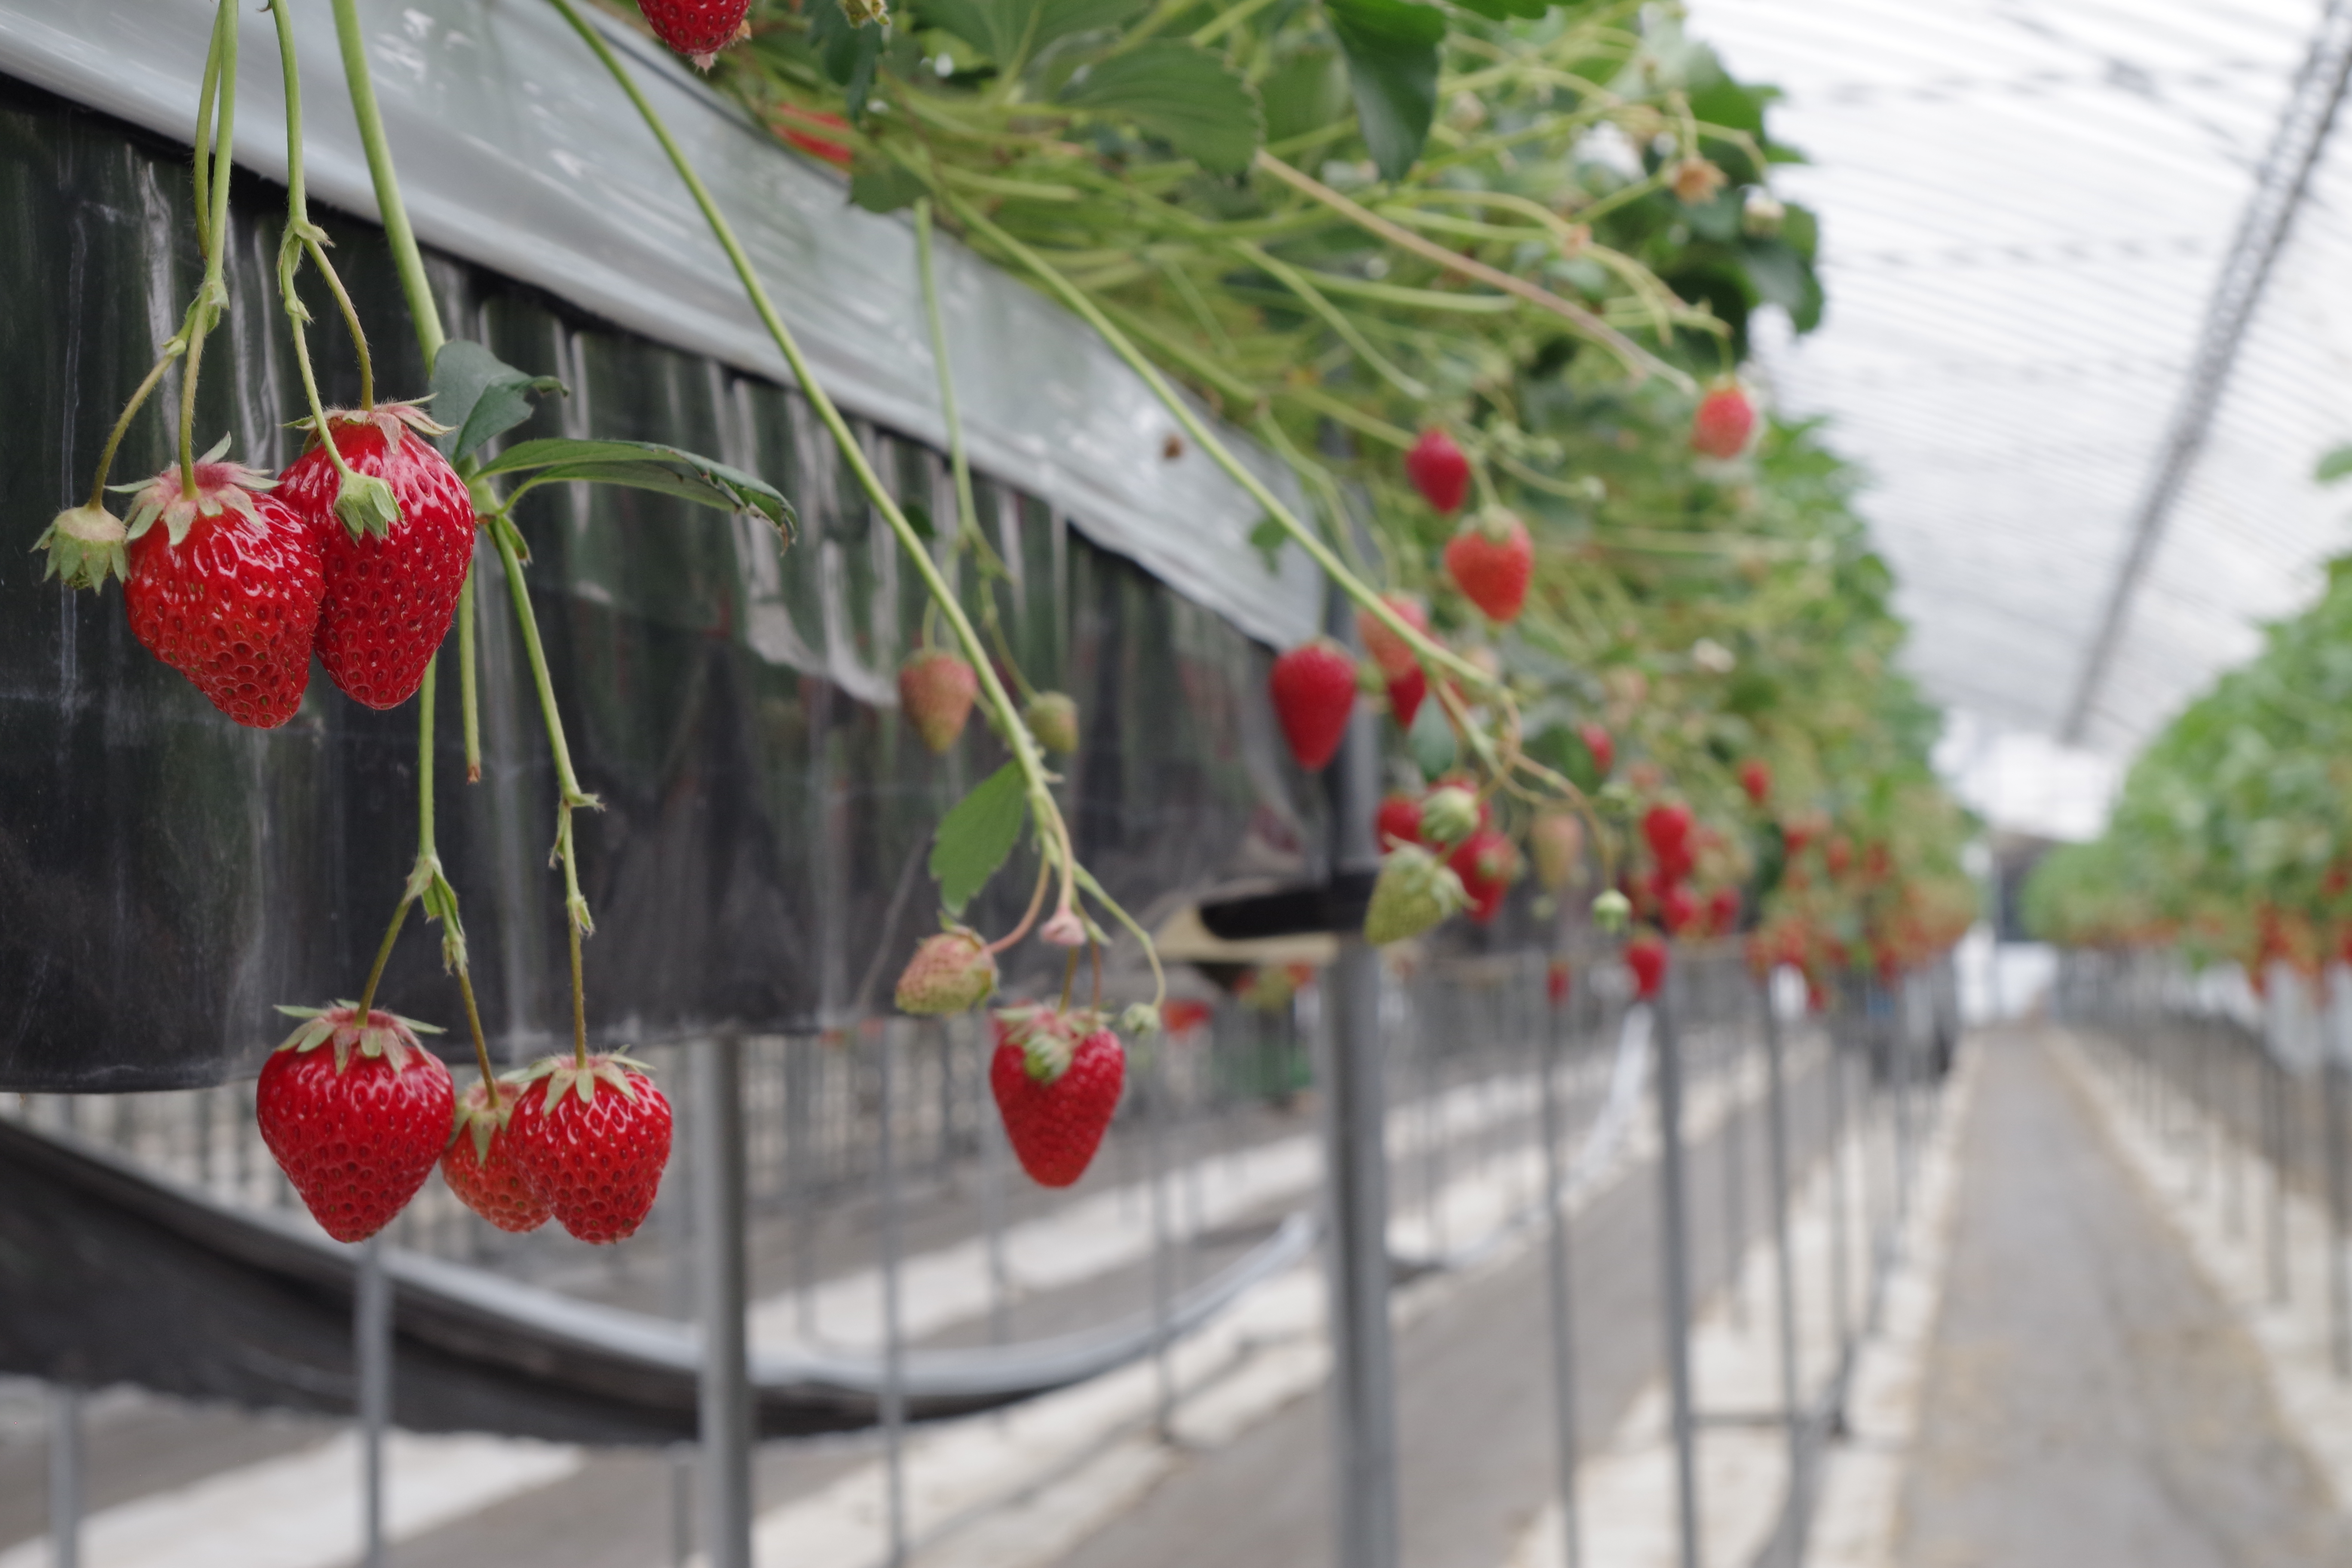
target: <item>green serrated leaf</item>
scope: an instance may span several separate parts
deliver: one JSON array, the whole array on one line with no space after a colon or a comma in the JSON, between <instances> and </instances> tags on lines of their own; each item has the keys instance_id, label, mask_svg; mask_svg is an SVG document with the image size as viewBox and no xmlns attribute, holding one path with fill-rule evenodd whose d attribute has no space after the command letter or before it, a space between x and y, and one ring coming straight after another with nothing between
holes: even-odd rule
<instances>
[{"instance_id":1,"label":"green serrated leaf","mask_svg":"<svg viewBox=\"0 0 2352 1568\"><path fill-rule=\"evenodd\" d=\"M1248 539L1252 547L1258 552L1269 574L1279 574L1281 552L1289 542L1289 532L1280 522L1269 516L1261 520L1251 531Z\"/></svg>"},{"instance_id":2,"label":"green serrated leaf","mask_svg":"<svg viewBox=\"0 0 2352 1568\"><path fill-rule=\"evenodd\" d=\"M1264 132L1264 115L1256 96L1244 79L1210 50L1186 40L1149 41L1085 68L1061 94L1064 103L1130 121L1214 174L1238 174L1249 165Z\"/></svg>"},{"instance_id":3,"label":"green serrated leaf","mask_svg":"<svg viewBox=\"0 0 2352 1568\"><path fill-rule=\"evenodd\" d=\"M843 89L845 115L854 122L863 122L880 57L887 41L883 26L875 22L853 24L838 5L818 5L809 7L809 41L828 78Z\"/></svg>"},{"instance_id":4,"label":"green serrated leaf","mask_svg":"<svg viewBox=\"0 0 2352 1568\"><path fill-rule=\"evenodd\" d=\"M1026 815L1025 784L1018 765L1009 763L969 792L940 822L928 868L940 887L941 900L949 911L959 914L1007 859L1016 843Z\"/></svg>"},{"instance_id":5,"label":"green serrated leaf","mask_svg":"<svg viewBox=\"0 0 2352 1568\"><path fill-rule=\"evenodd\" d=\"M1512 18L1533 19L1540 18L1549 8L1551 0L1454 0L1465 8L1491 20L1501 21Z\"/></svg>"},{"instance_id":6,"label":"green serrated leaf","mask_svg":"<svg viewBox=\"0 0 2352 1568\"><path fill-rule=\"evenodd\" d=\"M1008 74L1017 74L1057 40L1078 34L1113 26L1141 7L1143 0L919 0L919 8L927 19L979 49Z\"/></svg>"},{"instance_id":7,"label":"green serrated leaf","mask_svg":"<svg viewBox=\"0 0 2352 1568\"><path fill-rule=\"evenodd\" d=\"M2317 483L2332 483L2352 474L2352 445L2344 445L2332 449L2320 458L2315 469L2314 478Z\"/></svg>"},{"instance_id":8,"label":"green serrated leaf","mask_svg":"<svg viewBox=\"0 0 2352 1568\"><path fill-rule=\"evenodd\" d=\"M851 203L866 210L885 214L904 209L924 194L926 188L920 178L895 162L860 160L853 168L850 189Z\"/></svg>"},{"instance_id":9,"label":"green serrated leaf","mask_svg":"<svg viewBox=\"0 0 2352 1568\"><path fill-rule=\"evenodd\" d=\"M1419 156L1433 122L1436 103L1440 49L1448 27L1444 12L1403 0L1326 0L1328 12L1345 55L1365 142L1384 179L1402 178Z\"/></svg>"},{"instance_id":10,"label":"green serrated leaf","mask_svg":"<svg viewBox=\"0 0 2352 1568\"><path fill-rule=\"evenodd\" d=\"M791 538L797 521L793 507L782 492L757 477L677 447L657 443L605 439L551 438L520 443L483 465L478 475L530 474L529 484L576 480L653 490L723 510L757 512Z\"/></svg>"},{"instance_id":11,"label":"green serrated leaf","mask_svg":"<svg viewBox=\"0 0 2352 1568\"><path fill-rule=\"evenodd\" d=\"M503 363L487 348L471 341L457 340L444 344L434 363L432 405L436 419L452 427L437 441L445 456L457 462L530 417L534 395L567 393L562 382L552 376L533 376Z\"/></svg>"}]
</instances>

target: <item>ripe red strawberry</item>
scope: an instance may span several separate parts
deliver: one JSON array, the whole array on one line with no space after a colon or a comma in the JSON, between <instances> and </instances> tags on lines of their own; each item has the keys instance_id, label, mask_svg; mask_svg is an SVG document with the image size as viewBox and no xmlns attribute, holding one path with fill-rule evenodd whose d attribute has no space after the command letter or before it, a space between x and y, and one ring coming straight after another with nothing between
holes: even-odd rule
<instances>
[{"instance_id":1,"label":"ripe red strawberry","mask_svg":"<svg viewBox=\"0 0 2352 1568\"><path fill-rule=\"evenodd\" d=\"M1635 982L1637 996L1648 1000L1656 996L1663 985L1668 963L1668 951L1665 943L1655 935L1643 934L1628 942L1623 952L1623 959Z\"/></svg>"},{"instance_id":2,"label":"ripe red strawberry","mask_svg":"<svg viewBox=\"0 0 2352 1568\"><path fill-rule=\"evenodd\" d=\"M242 726L268 729L286 723L299 710L308 682L310 654L324 588L320 547L313 533L267 478L237 465L209 461L195 466L195 495L185 495L178 468L166 470L142 492L131 514L126 548L125 607L133 634L153 655L186 677L218 709Z\"/></svg>"},{"instance_id":3,"label":"ripe red strawberry","mask_svg":"<svg viewBox=\"0 0 2352 1568\"><path fill-rule=\"evenodd\" d=\"M960 1013L982 1002L995 988L998 970L993 957L978 933L959 925L922 942L897 983L895 998L899 1009L912 1015L944 1015Z\"/></svg>"},{"instance_id":4,"label":"ripe red strawberry","mask_svg":"<svg viewBox=\"0 0 2352 1568\"><path fill-rule=\"evenodd\" d=\"M991 1084L1010 1143L1024 1171L1042 1186L1066 1188L1077 1181L1092 1161L1117 1107L1124 1081L1124 1049L1097 1013L1035 1007L1000 1010L993 1018L997 1043L991 1068Z\"/></svg>"},{"instance_id":5,"label":"ripe red strawberry","mask_svg":"<svg viewBox=\"0 0 2352 1568\"><path fill-rule=\"evenodd\" d=\"M658 38L676 51L688 56L698 68L709 70L718 52L749 35L747 19L751 0L639 0L641 12Z\"/></svg>"},{"instance_id":6,"label":"ripe red strawberry","mask_svg":"<svg viewBox=\"0 0 2352 1568\"><path fill-rule=\"evenodd\" d=\"M1384 853L1397 843L1422 845L1424 841L1422 835L1422 806L1419 799L1402 791L1384 795L1376 813L1375 834Z\"/></svg>"},{"instance_id":7,"label":"ripe red strawberry","mask_svg":"<svg viewBox=\"0 0 2352 1568\"><path fill-rule=\"evenodd\" d=\"M1741 763L1738 774L1742 787L1753 805L1760 808L1766 804L1770 795L1773 780L1769 764L1760 758L1750 758Z\"/></svg>"},{"instance_id":8,"label":"ripe red strawberry","mask_svg":"<svg viewBox=\"0 0 2352 1568\"><path fill-rule=\"evenodd\" d=\"M500 1230L519 1234L536 1230L551 1217L551 1207L528 1184L515 1162L507 1121L523 1089L517 1084L499 1084L500 1106L493 1108L486 1085L477 1081L458 1101L455 1114L455 1131L439 1162L445 1182L464 1205Z\"/></svg>"},{"instance_id":9,"label":"ripe red strawberry","mask_svg":"<svg viewBox=\"0 0 2352 1568\"><path fill-rule=\"evenodd\" d=\"M854 163L853 150L847 143L815 132L817 128L837 131L847 129L847 121L829 111L803 109L788 105L776 106L774 126L787 144L845 170Z\"/></svg>"},{"instance_id":10,"label":"ripe red strawberry","mask_svg":"<svg viewBox=\"0 0 2352 1568\"><path fill-rule=\"evenodd\" d=\"M908 657L898 677L902 708L927 747L935 754L943 754L953 748L965 727L980 688L975 670L966 660L944 649L927 647Z\"/></svg>"},{"instance_id":11,"label":"ripe red strawberry","mask_svg":"<svg viewBox=\"0 0 2352 1568\"><path fill-rule=\"evenodd\" d=\"M1613 770L1614 753L1613 739L1609 731L1600 723L1589 722L1580 726L1579 736L1593 760L1597 774L1604 781Z\"/></svg>"},{"instance_id":12,"label":"ripe red strawberry","mask_svg":"<svg viewBox=\"0 0 2352 1568\"><path fill-rule=\"evenodd\" d=\"M1482 828L1463 841L1447 858L1446 865L1456 873L1468 898L1467 914L1475 924L1487 924L1496 918L1520 868L1517 846L1506 836L1493 828Z\"/></svg>"},{"instance_id":13,"label":"ripe red strawberry","mask_svg":"<svg viewBox=\"0 0 2352 1568\"><path fill-rule=\"evenodd\" d=\"M579 1067L569 1058L549 1058L530 1068L509 1116L507 1136L514 1161L530 1188L571 1236L593 1245L619 1242L635 1232L652 1207L668 1156L672 1133L672 1109L639 1064L625 1057L596 1055Z\"/></svg>"},{"instance_id":14,"label":"ripe red strawberry","mask_svg":"<svg viewBox=\"0 0 2352 1568\"><path fill-rule=\"evenodd\" d=\"M1313 772L1327 766L1339 749L1353 712L1357 692L1356 663L1339 644L1327 637L1303 644L1286 652L1274 662L1269 684L1276 715L1292 753L1301 767Z\"/></svg>"},{"instance_id":15,"label":"ripe red strawberry","mask_svg":"<svg viewBox=\"0 0 2352 1568\"><path fill-rule=\"evenodd\" d=\"M319 440L280 477L278 493L310 525L323 550L325 591L315 644L320 661L338 686L355 700L377 710L398 706L415 693L448 629L474 554L476 518L467 487L423 433L439 429L414 405L386 404L368 413L330 412L327 420L339 452L354 473L384 482L397 504L398 517L384 532L350 527L336 510L342 480Z\"/></svg>"},{"instance_id":16,"label":"ripe red strawberry","mask_svg":"<svg viewBox=\"0 0 2352 1568\"><path fill-rule=\"evenodd\" d=\"M1554 1007L1564 1005L1570 997L1571 987L1571 973L1569 964L1563 960L1554 959L1548 963L1546 970L1546 991L1549 1003Z\"/></svg>"},{"instance_id":17,"label":"ripe red strawberry","mask_svg":"<svg viewBox=\"0 0 2352 1568\"><path fill-rule=\"evenodd\" d=\"M1706 456L1720 459L1735 458L1746 447L1755 426L1756 414L1745 392L1735 383L1723 383L1710 389L1702 398L1695 413L1690 437L1691 448Z\"/></svg>"},{"instance_id":18,"label":"ripe red strawberry","mask_svg":"<svg viewBox=\"0 0 2352 1568\"><path fill-rule=\"evenodd\" d=\"M1492 620L1507 624L1519 616L1528 591L1533 566L1532 544L1524 523L1515 515L1496 508L1462 527L1445 547L1444 563L1458 589Z\"/></svg>"},{"instance_id":19,"label":"ripe red strawberry","mask_svg":"<svg viewBox=\"0 0 2352 1568\"><path fill-rule=\"evenodd\" d=\"M1690 837L1694 821L1689 806L1677 801L1653 805L1643 817L1642 831L1657 862L1661 876L1670 880L1686 875L1691 866Z\"/></svg>"},{"instance_id":20,"label":"ripe red strawberry","mask_svg":"<svg viewBox=\"0 0 2352 1568\"><path fill-rule=\"evenodd\" d=\"M1386 691L1391 713L1401 730L1410 730L1428 692L1427 677L1417 665L1404 675L1390 679L1386 684Z\"/></svg>"},{"instance_id":21,"label":"ripe red strawberry","mask_svg":"<svg viewBox=\"0 0 2352 1568\"><path fill-rule=\"evenodd\" d=\"M1391 683L1420 670L1419 661L1410 644L1369 610L1360 608L1356 613L1357 626L1369 657ZM1417 631L1426 634L1429 626L1427 608L1418 600L1402 595L1383 595L1383 603L1402 620Z\"/></svg>"},{"instance_id":22,"label":"ripe red strawberry","mask_svg":"<svg viewBox=\"0 0 2352 1568\"><path fill-rule=\"evenodd\" d=\"M360 1023L351 1003L328 1009L280 1009L306 1020L268 1059L257 1082L257 1120L265 1142L313 1216L337 1241L356 1242L373 1235L396 1216L423 1185L450 1138L455 1099L451 1075L439 1059L419 1045L415 1029L430 1027L374 1009Z\"/></svg>"},{"instance_id":23,"label":"ripe red strawberry","mask_svg":"<svg viewBox=\"0 0 2352 1568\"><path fill-rule=\"evenodd\" d=\"M1738 888L1727 886L1717 889L1708 900L1708 917L1711 932L1719 935L1728 934L1737 930L1742 910L1742 899Z\"/></svg>"},{"instance_id":24,"label":"ripe red strawberry","mask_svg":"<svg viewBox=\"0 0 2352 1568\"><path fill-rule=\"evenodd\" d=\"M1677 880L1661 882L1656 891L1660 923L1668 933L1677 935L1694 932L1702 917L1703 908L1698 899L1686 885Z\"/></svg>"},{"instance_id":25,"label":"ripe red strawberry","mask_svg":"<svg viewBox=\"0 0 2352 1568\"><path fill-rule=\"evenodd\" d=\"M1403 463L1408 479L1433 509L1442 514L1452 514L1465 503L1473 477L1467 458L1454 439L1442 429L1433 428L1425 430L1407 454Z\"/></svg>"}]
</instances>

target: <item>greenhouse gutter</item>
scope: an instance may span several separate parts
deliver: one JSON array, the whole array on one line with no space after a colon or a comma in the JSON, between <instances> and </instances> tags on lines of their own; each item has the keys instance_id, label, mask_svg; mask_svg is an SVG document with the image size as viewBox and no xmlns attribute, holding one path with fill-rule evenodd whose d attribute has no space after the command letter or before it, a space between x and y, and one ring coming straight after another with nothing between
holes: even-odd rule
<instances>
[{"instance_id":1,"label":"greenhouse gutter","mask_svg":"<svg viewBox=\"0 0 2352 1568\"><path fill-rule=\"evenodd\" d=\"M651 339L790 385L791 376L676 175L613 83L551 6L527 0L361 0L376 82L414 224L427 245L547 292ZM1239 486L1187 442L1165 458L1176 424L1143 383L1074 316L952 242L938 258L958 392L975 467L1053 505L1085 532L1265 642L1287 647L1319 627L1319 574L1294 550L1271 574L1247 539L1261 514ZM604 23L738 231L829 391L847 410L942 448L945 441L908 223L850 206L841 179L788 151L636 34ZM185 143L214 7L205 0L0 0L0 71ZM372 219L376 212L325 5L292 9L304 70L307 174L315 197ZM236 161L273 180L285 176L283 100L270 20L243 15ZM1297 493L1289 471L1252 443L1235 446L1286 496Z\"/></svg>"}]
</instances>

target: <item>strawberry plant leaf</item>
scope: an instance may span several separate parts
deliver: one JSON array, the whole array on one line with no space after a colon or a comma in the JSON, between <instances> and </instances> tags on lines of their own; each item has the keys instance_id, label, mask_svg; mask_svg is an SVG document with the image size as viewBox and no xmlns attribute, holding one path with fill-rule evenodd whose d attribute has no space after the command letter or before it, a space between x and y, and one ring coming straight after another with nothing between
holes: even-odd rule
<instances>
[{"instance_id":1,"label":"strawberry plant leaf","mask_svg":"<svg viewBox=\"0 0 2352 1568\"><path fill-rule=\"evenodd\" d=\"M1016 75L1061 37L1116 26L1141 6L1142 0L919 0L924 18L981 50L1004 72Z\"/></svg>"},{"instance_id":2,"label":"strawberry plant leaf","mask_svg":"<svg viewBox=\"0 0 2352 1568\"><path fill-rule=\"evenodd\" d=\"M1214 174L1239 174L1250 164L1263 134L1264 116L1257 99L1245 80L1207 48L1183 40L1153 40L1089 65L1076 74L1062 94L1064 103L1130 121Z\"/></svg>"},{"instance_id":3,"label":"strawberry plant leaf","mask_svg":"<svg viewBox=\"0 0 2352 1568\"><path fill-rule=\"evenodd\" d=\"M928 868L940 887L942 904L957 916L1003 864L1016 844L1026 813L1025 784L1018 766L1009 763L971 790L940 821Z\"/></svg>"},{"instance_id":4,"label":"strawberry plant leaf","mask_svg":"<svg viewBox=\"0 0 2352 1568\"><path fill-rule=\"evenodd\" d=\"M2315 481L2323 484L2334 482L2352 474L2352 444L2336 447L2325 454L2317 463L2314 475Z\"/></svg>"},{"instance_id":5,"label":"strawberry plant leaf","mask_svg":"<svg viewBox=\"0 0 2352 1568\"><path fill-rule=\"evenodd\" d=\"M656 491L729 512L758 512L790 540L796 527L795 510L781 491L752 475L672 446L634 440L552 438L520 443L485 463L478 474L482 479L508 473L530 475L509 501L541 483L576 481L610 484Z\"/></svg>"},{"instance_id":6,"label":"strawberry plant leaf","mask_svg":"<svg viewBox=\"0 0 2352 1568\"><path fill-rule=\"evenodd\" d=\"M1280 557L1290 538L1288 531L1275 518L1267 515L1254 526L1248 537L1249 543L1259 554L1269 575L1278 575L1281 570Z\"/></svg>"},{"instance_id":7,"label":"strawberry plant leaf","mask_svg":"<svg viewBox=\"0 0 2352 1568\"><path fill-rule=\"evenodd\" d=\"M453 463L462 459L490 440L530 417L532 395L551 393L568 395L568 389L554 376L533 376L505 363L482 344L457 339L445 344L435 360L432 386L432 405L436 419L451 428L439 440L441 450Z\"/></svg>"},{"instance_id":8,"label":"strawberry plant leaf","mask_svg":"<svg viewBox=\"0 0 2352 1568\"><path fill-rule=\"evenodd\" d=\"M1433 122L1436 102L1440 49L1447 30L1446 16L1436 8L1402 0L1326 0L1331 24L1345 53L1364 140L1383 179L1402 179L1419 156Z\"/></svg>"}]
</instances>

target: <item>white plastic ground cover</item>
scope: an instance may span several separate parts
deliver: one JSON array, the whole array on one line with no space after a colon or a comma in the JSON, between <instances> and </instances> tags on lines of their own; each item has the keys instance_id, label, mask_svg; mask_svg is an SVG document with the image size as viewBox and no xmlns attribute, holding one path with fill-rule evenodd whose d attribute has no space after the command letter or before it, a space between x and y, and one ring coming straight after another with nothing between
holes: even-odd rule
<instances>
[{"instance_id":1,"label":"white plastic ground cover","mask_svg":"<svg viewBox=\"0 0 2352 1568\"><path fill-rule=\"evenodd\" d=\"M360 0L379 93L414 224L426 245L552 294L646 337L789 384L789 374L671 167L611 79L552 7L534 0ZM938 258L960 400L975 466L1065 511L1087 534L1260 639L1287 647L1318 629L1321 575L1294 549L1271 575L1246 539L1261 510L1188 441L1174 459L1164 456L1176 424L1146 386L1074 316L950 242ZM852 208L839 178L776 144L667 58L615 25L606 26L732 223L829 391L845 408L940 447L945 438L908 222ZM177 140L189 140L213 5L203 0L0 0L0 71ZM291 13L303 63L307 169L315 198L371 218L376 215L326 4L304 4ZM284 177L283 99L270 18L247 6L242 30L237 162L269 177ZM1235 445L1286 497L1297 493L1288 471L1244 439Z\"/></svg>"}]
</instances>

